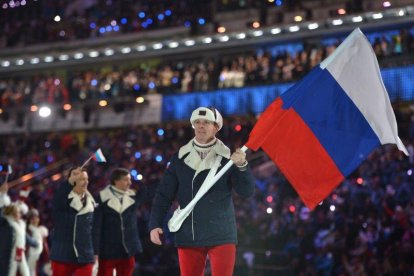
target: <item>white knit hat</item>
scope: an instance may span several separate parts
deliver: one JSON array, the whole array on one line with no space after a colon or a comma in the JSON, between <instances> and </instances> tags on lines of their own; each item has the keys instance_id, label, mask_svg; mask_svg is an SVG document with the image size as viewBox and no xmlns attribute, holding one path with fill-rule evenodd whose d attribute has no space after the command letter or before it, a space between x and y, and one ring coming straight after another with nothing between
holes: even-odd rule
<instances>
[{"instance_id":1,"label":"white knit hat","mask_svg":"<svg viewBox=\"0 0 414 276\"><path fill-rule=\"evenodd\" d=\"M217 123L219 131L222 128L223 124L223 119L221 115L218 110L212 107L199 107L193 111L191 116L190 121L193 127L194 127L194 122L198 119L202 119Z\"/></svg>"}]
</instances>

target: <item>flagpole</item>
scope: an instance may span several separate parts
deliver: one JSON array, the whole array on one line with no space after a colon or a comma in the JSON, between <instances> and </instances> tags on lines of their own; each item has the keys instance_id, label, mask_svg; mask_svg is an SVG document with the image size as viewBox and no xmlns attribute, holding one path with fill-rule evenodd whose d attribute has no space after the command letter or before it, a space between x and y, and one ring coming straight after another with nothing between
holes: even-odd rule
<instances>
[{"instance_id":1,"label":"flagpole","mask_svg":"<svg viewBox=\"0 0 414 276\"><path fill-rule=\"evenodd\" d=\"M7 183L8 181L9 174L7 171L4 183Z\"/></svg>"},{"instance_id":2,"label":"flagpole","mask_svg":"<svg viewBox=\"0 0 414 276\"><path fill-rule=\"evenodd\" d=\"M194 198L187 205L184 209L179 210L177 209L174 213L172 217L168 222L168 227L171 232L175 232L179 230L183 222L191 212L196 204L223 175L223 174L227 172L230 167L235 163L230 159L226 164L216 175L212 177L210 182L203 183ZM241 151L246 152L248 147L244 145L241 149Z\"/></svg>"},{"instance_id":3,"label":"flagpole","mask_svg":"<svg viewBox=\"0 0 414 276\"><path fill-rule=\"evenodd\" d=\"M83 167L86 166L93 157L95 155L91 155L83 164L81 167L81 169L85 168Z\"/></svg>"}]
</instances>

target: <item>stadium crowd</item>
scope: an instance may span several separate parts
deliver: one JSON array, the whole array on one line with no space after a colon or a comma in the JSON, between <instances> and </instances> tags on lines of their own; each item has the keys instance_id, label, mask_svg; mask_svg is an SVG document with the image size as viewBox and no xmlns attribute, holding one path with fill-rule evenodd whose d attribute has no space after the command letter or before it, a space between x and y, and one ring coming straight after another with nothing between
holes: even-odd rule
<instances>
[{"instance_id":1,"label":"stadium crowd","mask_svg":"<svg viewBox=\"0 0 414 276\"><path fill-rule=\"evenodd\" d=\"M265 155L251 152L248 156L256 178L256 192L253 198L243 201L236 198L235 202L239 236L238 254L235 275L377 275L382 273L408 275L414 272L412 261L414 249L414 220L413 157L406 157L393 146L385 146L378 149L314 211L310 212L303 204L287 181ZM54 192L65 178L64 171L71 166L81 164L97 147L101 147L109 163L89 163L90 191L95 193L107 184L110 171L116 167L124 167L129 169L134 180L134 188L157 184L171 156L179 147L181 141L188 140L193 134L188 122L173 122L165 124L135 127L131 129L117 129L8 136L1 140L2 162L12 164L14 173L10 177L10 181L62 160L66 160L58 169L35 177L27 183L32 190L25 201L28 206L39 211L41 223L52 231L50 208ZM150 207L149 203L139 207L138 219L144 252L137 257L139 275L178 275L177 257L170 235L166 233L164 247L156 247L149 242L147 225ZM242 145L255 121L255 116L227 118L219 138L234 149ZM413 137L408 130L410 114L404 112L399 124L403 127L402 136L409 151L413 154L414 148ZM26 184L22 184L8 190L11 197L17 199Z\"/></svg>"},{"instance_id":2,"label":"stadium crowd","mask_svg":"<svg viewBox=\"0 0 414 276\"><path fill-rule=\"evenodd\" d=\"M50 103L61 104L119 98L133 98L143 95L156 93L160 94L183 93L202 91L212 91L218 89L290 82L298 80L324 59L334 50L340 41L338 40L329 44L311 45L301 45L302 51L291 50L288 44L284 49L272 50L272 46L261 51L229 56L223 56L192 60L174 61L144 61L138 65L128 66L124 63L122 69L115 65L98 68L93 71L89 69L75 69L67 70L65 76L57 76L50 73L31 76L20 76L13 78L0 78L0 107L4 109L34 104ZM398 56L411 56L414 51L414 42L411 28L403 28L392 33L376 33L370 36L374 50L380 61L388 61L388 66L395 66L392 61Z\"/></svg>"}]
</instances>

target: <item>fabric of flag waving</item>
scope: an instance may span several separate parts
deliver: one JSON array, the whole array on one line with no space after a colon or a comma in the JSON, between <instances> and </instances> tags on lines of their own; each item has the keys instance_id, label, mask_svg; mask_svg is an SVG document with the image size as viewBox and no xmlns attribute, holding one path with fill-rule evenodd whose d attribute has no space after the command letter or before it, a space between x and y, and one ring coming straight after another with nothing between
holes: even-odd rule
<instances>
[{"instance_id":1,"label":"fabric of flag waving","mask_svg":"<svg viewBox=\"0 0 414 276\"><path fill-rule=\"evenodd\" d=\"M98 162L106 162L106 159L102 152L103 151L99 148L94 154L93 157L93 159L97 161Z\"/></svg>"},{"instance_id":2,"label":"fabric of flag waving","mask_svg":"<svg viewBox=\"0 0 414 276\"><path fill-rule=\"evenodd\" d=\"M389 143L396 144L401 151L408 155L407 151L398 136L396 119L380 75L377 59L369 42L360 30L356 29L333 53L299 82L272 103L261 116L251 133L246 146L255 151L261 147L278 166L307 206L312 209L331 193L339 183L362 163L373 150L380 145Z\"/></svg>"}]
</instances>

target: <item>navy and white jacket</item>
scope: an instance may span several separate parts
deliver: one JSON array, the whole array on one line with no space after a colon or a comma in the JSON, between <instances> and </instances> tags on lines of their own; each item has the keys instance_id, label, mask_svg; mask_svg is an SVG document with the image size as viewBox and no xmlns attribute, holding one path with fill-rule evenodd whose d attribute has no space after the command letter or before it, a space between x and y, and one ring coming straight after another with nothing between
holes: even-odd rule
<instances>
[{"instance_id":1,"label":"navy and white jacket","mask_svg":"<svg viewBox=\"0 0 414 276\"><path fill-rule=\"evenodd\" d=\"M142 247L139 235L137 221L137 208L151 197L151 193L149 189L144 188L137 193L132 190L127 190L120 200L117 196L115 196L112 184L108 186L100 192L96 200L97 206L95 213L93 233L94 249L95 253L101 259L117 259L128 258L142 252Z\"/></svg>"},{"instance_id":2,"label":"navy and white jacket","mask_svg":"<svg viewBox=\"0 0 414 276\"><path fill-rule=\"evenodd\" d=\"M93 218L95 206L95 202L92 196L88 191L86 194L86 202L83 204L80 197L72 191L72 186L66 181L60 185L53 198L53 220L54 224L53 235L50 259L54 261L79 264L94 263L94 257L92 237L92 232Z\"/></svg>"},{"instance_id":3,"label":"navy and white jacket","mask_svg":"<svg viewBox=\"0 0 414 276\"><path fill-rule=\"evenodd\" d=\"M254 191L254 180L249 168L243 171L233 165L200 200L195 206L191 214L186 218L181 227L175 234L175 246L213 246L228 243L237 244L237 233L234 208L232 200L232 190L236 191L241 197L250 197ZM174 199L177 199L182 210L191 201L198 191L218 155L223 156L218 172L230 160L230 151L218 138L216 143L206 157L202 160L194 148L192 140L180 149L178 153L173 156L170 164L166 171L154 197L149 224L149 229L162 228L164 223L164 219Z\"/></svg>"}]
</instances>

